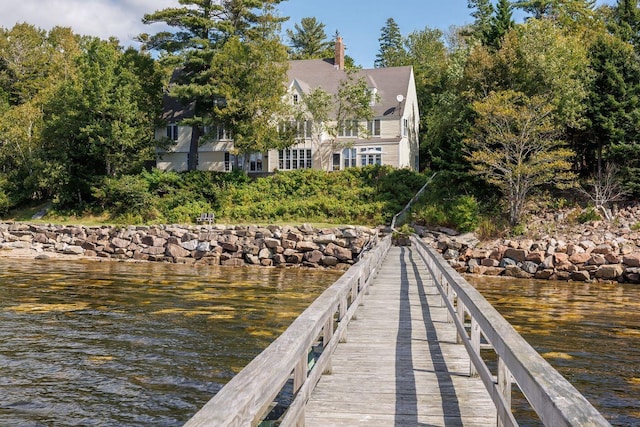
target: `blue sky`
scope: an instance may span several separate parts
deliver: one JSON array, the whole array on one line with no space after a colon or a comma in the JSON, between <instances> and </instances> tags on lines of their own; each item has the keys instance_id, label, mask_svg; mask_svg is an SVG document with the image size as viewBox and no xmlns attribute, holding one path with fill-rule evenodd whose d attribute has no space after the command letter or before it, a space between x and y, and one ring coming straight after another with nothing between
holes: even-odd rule
<instances>
[{"instance_id":1,"label":"blue sky","mask_svg":"<svg viewBox=\"0 0 640 427\"><path fill-rule=\"evenodd\" d=\"M366 68L372 67L379 48L380 31L390 16L396 21L403 35L428 27L439 29L446 32L452 25L461 26L472 22L471 11L467 6L467 0L360 0L291 0L281 3L279 8L283 16L289 16L290 20L285 24L285 28L291 28L304 17L314 17L325 25L326 34L330 37L338 30L342 36L347 47L347 54L353 57L356 63ZM598 0L597 4L615 4L616 0Z\"/></svg>"},{"instance_id":2,"label":"blue sky","mask_svg":"<svg viewBox=\"0 0 640 427\"><path fill-rule=\"evenodd\" d=\"M404 35L429 27L447 31L451 25L461 26L472 22L466 0L324 0L288 0L279 5L280 14L291 18L283 28L291 28L304 17L314 17L326 25L326 33L330 37L338 30L344 38L348 54L354 58L356 63L367 68L372 66L379 48L380 31L389 17L393 17ZM78 34L98 36L105 39L114 35L125 45L132 45L134 36L142 32L155 32L155 28L141 24L142 16L155 10L178 5L176 0L0 0L0 27L11 28L17 23L26 22L47 30L55 26L69 26ZM596 4L615 4L616 0L599 0Z\"/></svg>"}]
</instances>

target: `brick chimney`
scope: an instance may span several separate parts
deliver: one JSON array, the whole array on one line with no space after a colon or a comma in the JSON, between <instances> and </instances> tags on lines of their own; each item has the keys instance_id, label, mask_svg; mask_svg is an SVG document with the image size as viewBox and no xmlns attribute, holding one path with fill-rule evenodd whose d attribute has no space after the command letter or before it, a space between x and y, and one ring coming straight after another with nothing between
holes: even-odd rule
<instances>
[{"instance_id":1,"label":"brick chimney","mask_svg":"<svg viewBox=\"0 0 640 427\"><path fill-rule=\"evenodd\" d=\"M335 49L334 64L335 68L339 70L343 70L345 65L345 48L342 37L338 35L335 42Z\"/></svg>"}]
</instances>

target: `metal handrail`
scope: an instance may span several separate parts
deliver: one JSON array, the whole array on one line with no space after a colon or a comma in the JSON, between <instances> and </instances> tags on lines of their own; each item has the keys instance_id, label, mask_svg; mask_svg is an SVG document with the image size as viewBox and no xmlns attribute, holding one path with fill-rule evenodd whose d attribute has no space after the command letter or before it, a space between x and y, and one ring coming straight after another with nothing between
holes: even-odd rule
<instances>
[{"instance_id":1,"label":"metal handrail","mask_svg":"<svg viewBox=\"0 0 640 427\"><path fill-rule=\"evenodd\" d=\"M437 286L457 328L459 340L465 345L473 365L469 371L480 376L496 406L500 425L517 425L510 408L511 396L511 381L512 377L545 426L610 426L606 420L581 393L531 347L482 295L446 262L439 252L430 247L414 234L411 239L428 268ZM490 344L499 358L497 383L480 355L481 336ZM468 334L464 323L467 315L471 318L471 329Z\"/></svg>"},{"instance_id":2,"label":"metal handrail","mask_svg":"<svg viewBox=\"0 0 640 427\"><path fill-rule=\"evenodd\" d=\"M391 225L390 227L393 231L397 231L396 226L398 219L409 211L413 205L422 195L428 186L429 186L433 179L437 175L436 171L427 181L423 186L413 197L402 210L395 215L392 219Z\"/></svg>"}]
</instances>

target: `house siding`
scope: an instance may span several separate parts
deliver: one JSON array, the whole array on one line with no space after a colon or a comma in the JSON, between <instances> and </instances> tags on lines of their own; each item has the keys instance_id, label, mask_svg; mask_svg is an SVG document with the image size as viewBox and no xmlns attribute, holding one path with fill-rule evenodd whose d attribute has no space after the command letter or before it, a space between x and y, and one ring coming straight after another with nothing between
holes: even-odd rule
<instances>
[{"instance_id":1,"label":"house siding","mask_svg":"<svg viewBox=\"0 0 640 427\"><path fill-rule=\"evenodd\" d=\"M380 136L371 136L367 139L355 137L338 138L337 144L354 147L357 151L357 167L362 165L360 148L382 148L381 160L383 164L399 168L417 169L416 161L419 149L418 127L419 123L417 96L412 67L399 67L391 69L360 70L359 73L367 77L377 90L381 101L374 106L375 118L380 120ZM321 87L331 93L337 89L339 80L343 77L342 71L336 70L324 61L319 60L291 61L290 94L293 104L293 93L298 95L298 102L311 87ZM178 139L168 152L158 151L157 167L164 170L186 170L191 138L191 127L178 126ZM198 162L197 168L200 170L225 171L224 152L233 152L233 141L211 141L199 147ZM290 148L295 150L304 149L312 149L312 167L318 169L333 170L333 152L328 136L324 135L324 142L319 145L313 144L311 139L304 140ZM280 169L279 158L279 150L270 150L263 160L263 172L273 172ZM166 139L166 128L158 128L155 133L158 139ZM340 168L344 167L342 148L334 151L340 154ZM407 132L403 133L403 123L405 119L408 123ZM401 103L395 99L398 95L405 97ZM323 166L321 158L326 159ZM360 126L367 125L361 121Z\"/></svg>"}]
</instances>

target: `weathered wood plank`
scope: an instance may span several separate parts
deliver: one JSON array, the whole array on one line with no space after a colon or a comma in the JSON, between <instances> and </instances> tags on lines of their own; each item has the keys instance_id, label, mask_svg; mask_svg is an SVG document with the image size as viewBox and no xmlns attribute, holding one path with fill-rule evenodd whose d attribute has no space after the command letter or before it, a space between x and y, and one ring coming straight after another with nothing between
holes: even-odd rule
<instances>
[{"instance_id":1,"label":"weathered wood plank","mask_svg":"<svg viewBox=\"0 0 640 427\"><path fill-rule=\"evenodd\" d=\"M456 344L457 334L454 325L447 322L447 311L425 268L413 250L405 247L391 249L357 313L357 320L352 321L347 330L348 342L339 344L332 358L332 375L326 375L321 378L305 409L306 426L411 425L494 425L496 421L495 407L480 380L468 377L469 359L463 346Z\"/></svg>"}]
</instances>

